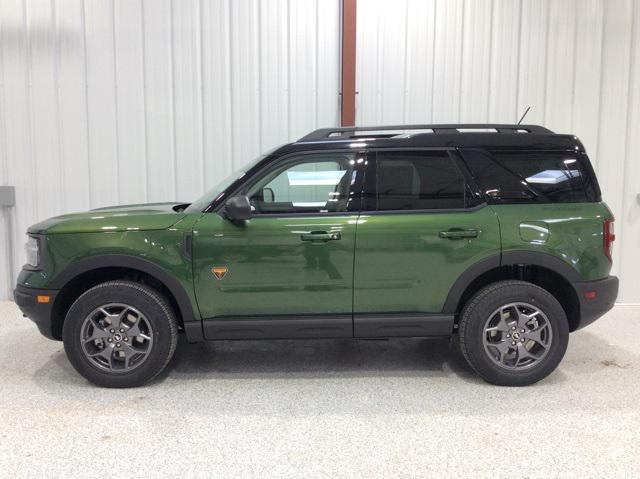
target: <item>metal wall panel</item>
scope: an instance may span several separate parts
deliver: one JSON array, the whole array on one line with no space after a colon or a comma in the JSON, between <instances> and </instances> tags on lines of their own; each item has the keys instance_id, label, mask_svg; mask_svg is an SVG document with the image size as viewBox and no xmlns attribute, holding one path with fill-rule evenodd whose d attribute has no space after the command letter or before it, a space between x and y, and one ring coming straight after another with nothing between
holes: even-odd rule
<instances>
[{"instance_id":1,"label":"metal wall panel","mask_svg":"<svg viewBox=\"0 0 640 479\"><path fill-rule=\"evenodd\" d=\"M53 215L103 206L152 201L191 200L261 152L298 137L314 128L339 124L339 0L1 0L0 5L0 184L16 185L16 206L0 217L0 299L9 297L17 270L23 262L24 232L29 225Z\"/></svg>"},{"instance_id":2,"label":"metal wall panel","mask_svg":"<svg viewBox=\"0 0 640 479\"><path fill-rule=\"evenodd\" d=\"M640 269L640 94L640 2L632 0L403 0L362 0L358 6L358 28L357 123L363 125L404 122L515 122L528 106L533 106L526 122L543 124L555 131L576 134L584 143L597 171L605 200L616 215L617 238L614 249L614 273L621 277L620 302L640 302L640 288L632 275Z\"/></svg>"}]
</instances>

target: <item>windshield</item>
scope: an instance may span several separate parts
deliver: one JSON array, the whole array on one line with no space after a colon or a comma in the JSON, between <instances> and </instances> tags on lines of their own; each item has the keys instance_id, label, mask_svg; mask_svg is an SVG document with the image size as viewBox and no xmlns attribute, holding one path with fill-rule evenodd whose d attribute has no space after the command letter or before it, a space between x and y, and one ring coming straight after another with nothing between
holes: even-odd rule
<instances>
[{"instance_id":1,"label":"windshield","mask_svg":"<svg viewBox=\"0 0 640 479\"><path fill-rule=\"evenodd\" d=\"M217 197L223 192L233 183L244 176L248 170L252 168L267 155L261 155L246 165L232 173L221 181L199 198L192 203L186 208L185 212L195 212L202 211Z\"/></svg>"}]
</instances>

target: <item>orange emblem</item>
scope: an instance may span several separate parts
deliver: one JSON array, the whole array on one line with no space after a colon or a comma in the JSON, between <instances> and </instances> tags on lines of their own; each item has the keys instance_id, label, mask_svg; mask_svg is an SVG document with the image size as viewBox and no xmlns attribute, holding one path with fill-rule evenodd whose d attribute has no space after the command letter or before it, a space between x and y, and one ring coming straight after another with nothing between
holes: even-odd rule
<instances>
[{"instance_id":1,"label":"orange emblem","mask_svg":"<svg viewBox=\"0 0 640 479\"><path fill-rule=\"evenodd\" d=\"M212 272L218 280L221 280L226 275L228 271L228 267L213 267L211 270Z\"/></svg>"}]
</instances>

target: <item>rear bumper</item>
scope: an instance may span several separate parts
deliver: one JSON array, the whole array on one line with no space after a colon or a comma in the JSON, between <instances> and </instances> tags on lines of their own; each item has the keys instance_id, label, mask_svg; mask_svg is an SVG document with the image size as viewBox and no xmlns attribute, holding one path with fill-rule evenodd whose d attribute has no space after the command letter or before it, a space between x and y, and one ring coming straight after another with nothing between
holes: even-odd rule
<instances>
[{"instance_id":1,"label":"rear bumper","mask_svg":"<svg viewBox=\"0 0 640 479\"><path fill-rule=\"evenodd\" d=\"M24 315L33 321L37 326L42 335L50 339L60 339L53 336L52 328L52 310L58 290L48 290L29 288L21 285L17 285L14 291L14 300ZM44 302L46 297L48 297L48 301Z\"/></svg>"},{"instance_id":2,"label":"rear bumper","mask_svg":"<svg viewBox=\"0 0 640 479\"><path fill-rule=\"evenodd\" d=\"M602 280L583 282L577 282L573 283L580 302L580 323L576 329L580 329L590 324L602 316L614 306L618 293L619 280L614 276L610 276Z\"/></svg>"}]
</instances>

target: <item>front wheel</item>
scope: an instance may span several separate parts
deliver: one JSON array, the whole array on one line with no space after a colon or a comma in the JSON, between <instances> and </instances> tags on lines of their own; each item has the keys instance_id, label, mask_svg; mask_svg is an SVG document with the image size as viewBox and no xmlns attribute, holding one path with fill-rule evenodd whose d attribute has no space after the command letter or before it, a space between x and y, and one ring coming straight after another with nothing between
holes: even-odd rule
<instances>
[{"instance_id":1,"label":"front wheel","mask_svg":"<svg viewBox=\"0 0 640 479\"><path fill-rule=\"evenodd\" d=\"M106 387L129 387L138 386L150 380L163 370L173 355L177 341L177 327L174 312L162 295L146 285L129 281L110 281L95 286L84 293L74 302L67 314L63 327L63 340L66 353L71 363L80 374L93 383Z\"/></svg>"},{"instance_id":2,"label":"front wheel","mask_svg":"<svg viewBox=\"0 0 640 479\"><path fill-rule=\"evenodd\" d=\"M459 326L461 348L464 356L474 370L489 383L508 386L525 386L536 382L547 376L557 367L564 355L567 347L569 334L568 322L565 312L556 298L543 288L527 282L514 280L497 282L486 287L477 293L463 309Z\"/></svg>"}]
</instances>

